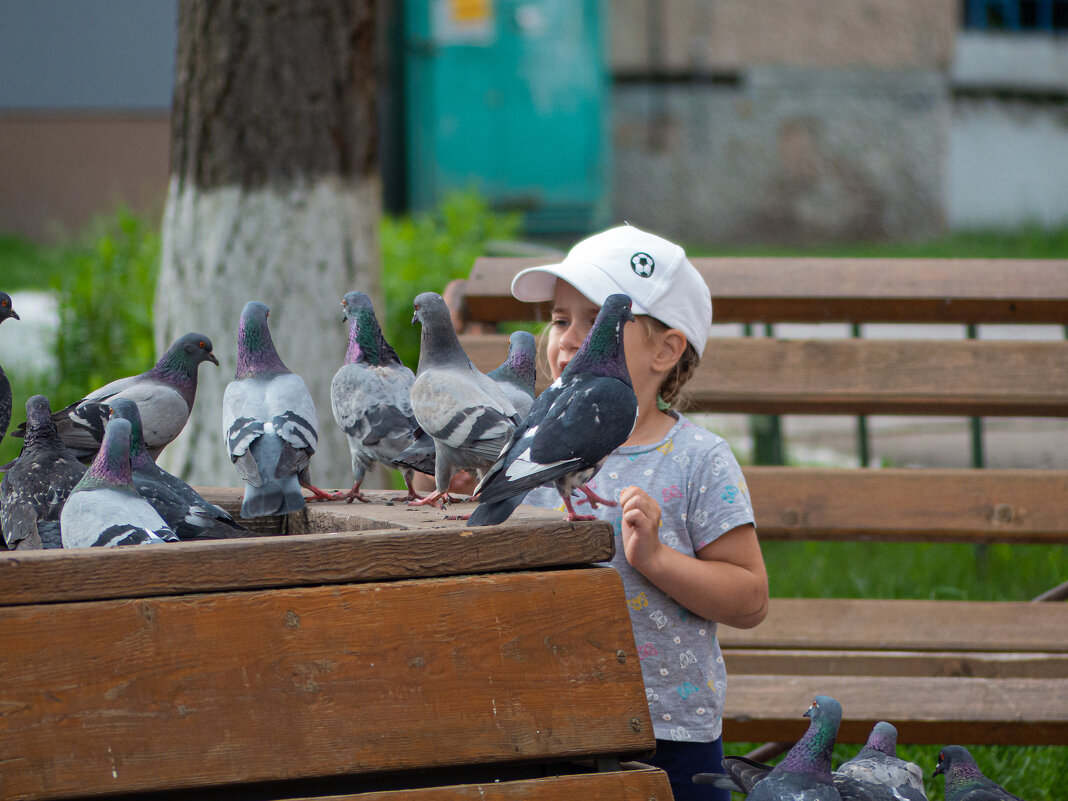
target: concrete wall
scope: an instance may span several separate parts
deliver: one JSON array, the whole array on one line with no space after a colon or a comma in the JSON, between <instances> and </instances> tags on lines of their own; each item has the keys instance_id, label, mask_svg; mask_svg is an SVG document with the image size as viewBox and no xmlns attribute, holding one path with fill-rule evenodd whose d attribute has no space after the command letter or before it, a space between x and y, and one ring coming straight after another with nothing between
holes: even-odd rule
<instances>
[{"instance_id":1,"label":"concrete wall","mask_svg":"<svg viewBox=\"0 0 1068 801\"><path fill-rule=\"evenodd\" d=\"M929 237L942 233L946 145L950 115L947 73L953 50L956 4L953 0L776 0L672 0L671 4L638 0L611 1L611 63L617 79L613 99L615 216L685 240L713 242L800 242Z\"/></svg>"}]
</instances>

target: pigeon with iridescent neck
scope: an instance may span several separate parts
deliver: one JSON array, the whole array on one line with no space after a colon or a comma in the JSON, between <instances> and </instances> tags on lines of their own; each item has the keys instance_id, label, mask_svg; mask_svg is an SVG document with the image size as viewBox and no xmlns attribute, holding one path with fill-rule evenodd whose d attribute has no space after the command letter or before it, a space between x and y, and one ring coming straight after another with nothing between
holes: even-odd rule
<instances>
[{"instance_id":1,"label":"pigeon with iridescent neck","mask_svg":"<svg viewBox=\"0 0 1068 801\"><path fill-rule=\"evenodd\" d=\"M118 397L128 398L137 404L143 421L143 440L150 457L155 460L161 451L180 434L189 418L196 395L199 364L206 361L218 365L210 338L198 333L187 333L176 340L163 354L153 368L139 375L118 379L94 391L81 400L53 414L60 436L68 447L83 461L91 460L99 447L110 412L107 402ZM21 437L24 429L20 427L12 435Z\"/></svg>"},{"instance_id":2,"label":"pigeon with iridescent neck","mask_svg":"<svg viewBox=\"0 0 1068 801\"><path fill-rule=\"evenodd\" d=\"M126 420L131 424L130 457L133 482L138 491L153 507L181 540L212 539L253 536L252 532L240 525L222 508L208 502L187 483L162 469L152 460L143 446L141 430L142 425L137 405L127 398L115 398L109 402L113 417Z\"/></svg>"},{"instance_id":3,"label":"pigeon with iridescent neck","mask_svg":"<svg viewBox=\"0 0 1068 801\"><path fill-rule=\"evenodd\" d=\"M945 790L944 794L946 801L1024 801L1017 796L1010 793L1001 786L984 775L971 755L965 747L953 745L944 748L939 752L938 763L932 775L945 774Z\"/></svg>"},{"instance_id":4,"label":"pigeon with iridescent neck","mask_svg":"<svg viewBox=\"0 0 1068 801\"><path fill-rule=\"evenodd\" d=\"M87 469L62 442L52 419L49 401L44 395L34 395L26 403L26 436L20 455L10 466L0 483L0 528L5 546L10 549L62 548L60 513L68 497Z\"/></svg>"},{"instance_id":5,"label":"pigeon with iridescent neck","mask_svg":"<svg viewBox=\"0 0 1068 801\"><path fill-rule=\"evenodd\" d=\"M880 721L875 724L864 747L852 758L839 766L834 774L848 777L869 784L880 784L890 788L900 801L927 801L923 780L923 773L920 766L896 757L897 729L887 721Z\"/></svg>"},{"instance_id":6,"label":"pigeon with iridescent neck","mask_svg":"<svg viewBox=\"0 0 1068 801\"><path fill-rule=\"evenodd\" d=\"M0 442L2 442L10 421L12 410L12 394L10 384L1 366L0 368ZM0 323L9 318L20 320L19 316L14 310L10 296L6 293L0 291Z\"/></svg>"},{"instance_id":7,"label":"pigeon with iridescent neck","mask_svg":"<svg viewBox=\"0 0 1068 801\"><path fill-rule=\"evenodd\" d=\"M256 300L245 305L240 318L238 337L238 358L235 379L226 386L223 399L223 435L229 455L245 484L241 516L247 518L287 514L305 508L305 500L300 487L308 488L316 499L330 499L329 495L310 483L310 460L317 446L318 424L313 399L303 379L289 370L276 351L268 325L268 306Z\"/></svg>"},{"instance_id":8,"label":"pigeon with iridescent neck","mask_svg":"<svg viewBox=\"0 0 1068 801\"><path fill-rule=\"evenodd\" d=\"M516 331L510 335L508 355L503 363L486 375L499 384L521 417L526 417L534 401L535 395L536 367L536 342L534 336L526 331Z\"/></svg>"},{"instance_id":9,"label":"pigeon with iridescent neck","mask_svg":"<svg viewBox=\"0 0 1068 801\"><path fill-rule=\"evenodd\" d=\"M533 487L554 484L564 502L568 520L593 519L575 514L570 494L578 488L594 503L615 504L596 496L586 485L612 451L628 439L637 418L637 402L626 363L623 342L623 326L634 319L629 296L616 293L607 297L583 343L558 379L535 399L530 411L474 492L480 503L469 519L470 526L503 523Z\"/></svg>"},{"instance_id":10,"label":"pigeon with iridescent neck","mask_svg":"<svg viewBox=\"0 0 1068 801\"><path fill-rule=\"evenodd\" d=\"M428 291L415 297L413 323L422 323L418 369L411 390L412 409L420 428L434 440L435 491L412 504L441 504L454 474L463 468L481 474L494 463L521 418L499 385L475 367L461 345L453 326L449 310L442 296Z\"/></svg>"},{"instance_id":11,"label":"pigeon with iridescent neck","mask_svg":"<svg viewBox=\"0 0 1068 801\"><path fill-rule=\"evenodd\" d=\"M103 440L96 456L64 504L60 517L63 548L106 547L177 541L177 537L147 500L141 496L133 484L129 453L131 432L130 422L120 419L112 419L106 424Z\"/></svg>"},{"instance_id":12,"label":"pigeon with iridescent neck","mask_svg":"<svg viewBox=\"0 0 1068 801\"><path fill-rule=\"evenodd\" d=\"M334 376L331 385L331 402L335 420L346 435L349 445L354 483L349 491L333 495L334 499L370 501L359 492L366 473L375 463L393 468L395 459L415 442L417 425L412 409L410 395L415 376L403 363L383 335L370 298L362 292L349 292L341 302L345 320L349 326L349 340L344 363ZM412 487L414 468L404 465L401 469L408 492L405 500L419 499Z\"/></svg>"}]
</instances>

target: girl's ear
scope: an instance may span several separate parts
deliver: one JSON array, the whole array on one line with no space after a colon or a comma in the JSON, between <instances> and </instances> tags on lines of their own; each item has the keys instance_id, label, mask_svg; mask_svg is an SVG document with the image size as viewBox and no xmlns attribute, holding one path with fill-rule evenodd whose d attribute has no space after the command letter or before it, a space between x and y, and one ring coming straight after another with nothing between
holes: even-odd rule
<instances>
[{"instance_id":1,"label":"girl's ear","mask_svg":"<svg viewBox=\"0 0 1068 801\"><path fill-rule=\"evenodd\" d=\"M674 368L686 350L687 342L685 336L680 330L672 328L660 333L652 364L654 370L666 372Z\"/></svg>"}]
</instances>

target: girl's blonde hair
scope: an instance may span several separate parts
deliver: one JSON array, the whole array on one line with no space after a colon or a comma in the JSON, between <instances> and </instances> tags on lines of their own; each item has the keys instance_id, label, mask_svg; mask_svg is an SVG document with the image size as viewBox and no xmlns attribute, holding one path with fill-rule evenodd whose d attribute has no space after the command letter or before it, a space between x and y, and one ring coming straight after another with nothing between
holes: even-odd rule
<instances>
[{"instance_id":1,"label":"girl's blonde hair","mask_svg":"<svg viewBox=\"0 0 1068 801\"><path fill-rule=\"evenodd\" d=\"M658 406L661 410L685 408L685 400L681 396L682 388L695 372L701 359L694 346L687 340L685 349L679 359L663 380L658 391ZM541 329L537 337L537 366L548 379L552 381L552 371L547 358L547 336L552 324L547 322ZM670 327L656 318L646 315L636 315L635 320L642 323L645 329L647 339L651 340L656 335L667 331Z\"/></svg>"}]
</instances>

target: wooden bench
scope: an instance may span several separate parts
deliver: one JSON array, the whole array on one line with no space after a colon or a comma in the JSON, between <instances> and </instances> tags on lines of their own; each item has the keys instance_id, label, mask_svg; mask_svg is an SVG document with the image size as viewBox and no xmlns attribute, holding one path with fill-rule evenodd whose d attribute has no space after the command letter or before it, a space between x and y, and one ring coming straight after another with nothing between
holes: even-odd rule
<instances>
[{"instance_id":1,"label":"wooden bench","mask_svg":"<svg viewBox=\"0 0 1068 801\"><path fill-rule=\"evenodd\" d=\"M720 629L729 678L723 736L732 741L793 740L805 730L800 714L814 693L838 696L846 712L840 738L862 743L876 719L889 719L897 725L902 742L949 743L1068 744L1068 604L1054 603L844 599L773 599L767 620L754 630ZM687 385L692 411L730 413L1068 417L1068 341L1000 341L985 339L860 339L847 335L835 338L718 337L708 346L701 367ZM1068 470L1007 469L750 467L746 471L761 540L851 540L903 542L1034 543L1062 546L1068 542ZM693 258L711 288L716 323L958 323L1068 324L1068 261L757 258ZM517 320L549 320L549 308L516 302L508 290L515 272L545 259L482 258L476 262L464 287L463 318L471 330ZM507 351L506 336L490 333L463 333L462 343L482 370L498 365ZM1064 599L1068 584L1049 592L1047 600Z\"/></svg>"},{"instance_id":2,"label":"wooden bench","mask_svg":"<svg viewBox=\"0 0 1068 801\"><path fill-rule=\"evenodd\" d=\"M0 799L41 799L165 792L160 798L260 798L457 799L671 798L665 773L630 761L652 751L654 740L621 581L612 570L588 565L611 557L613 544L609 525L562 523L558 514L522 510L504 526L474 530L378 497L373 505L318 504L289 521L298 535L134 548L0 554ZM210 499L237 508L237 491L213 491Z\"/></svg>"}]
</instances>

